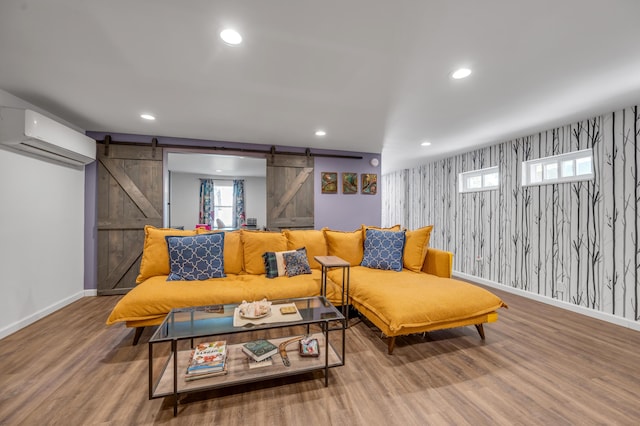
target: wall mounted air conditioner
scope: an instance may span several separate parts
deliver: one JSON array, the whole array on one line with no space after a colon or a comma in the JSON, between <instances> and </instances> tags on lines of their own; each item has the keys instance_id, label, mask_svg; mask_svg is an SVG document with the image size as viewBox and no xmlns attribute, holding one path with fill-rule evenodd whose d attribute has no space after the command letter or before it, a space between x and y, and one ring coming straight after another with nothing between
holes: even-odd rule
<instances>
[{"instance_id":1,"label":"wall mounted air conditioner","mask_svg":"<svg viewBox=\"0 0 640 426\"><path fill-rule=\"evenodd\" d=\"M85 135L32 110L4 107L0 107L0 146L13 151L22 151L34 156L48 159L55 162L80 168L96 159L96 141Z\"/></svg>"}]
</instances>

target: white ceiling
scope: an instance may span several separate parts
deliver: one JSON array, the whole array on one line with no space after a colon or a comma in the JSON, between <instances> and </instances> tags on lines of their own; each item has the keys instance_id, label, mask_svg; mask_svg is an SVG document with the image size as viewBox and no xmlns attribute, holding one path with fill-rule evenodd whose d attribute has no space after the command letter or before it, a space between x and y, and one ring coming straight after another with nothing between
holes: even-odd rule
<instances>
[{"instance_id":1,"label":"white ceiling","mask_svg":"<svg viewBox=\"0 0 640 426\"><path fill-rule=\"evenodd\" d=\"M457 152L513 138L635 104L640 101L640 0L249 0L109 0L2 0L0 7L0 88L88 130L382 153L383 172L417 165ZM245 42L236 48L223 44L216 35L227 25L240 30ZM448 75L462 65L474 69L469 79L454 81ZM157 115L156 122L146 122L138 117L146 111ZM328 131L323 139L313 135L318 127ZM429 148L419 146L424 139L433 143Z\"/></svg>"},{"instance_id":2,"label":"white ceiling","mask_svg":"<svg viewBox=\"0 0 640 426\"><path fill-rule=\"evenodd\" d=\"M176 153L170 152L168 155L168 170L174 172L194 174L202 176L226 177L230 178L239 177L266 177L266 160L262 158L228 155L193 153Z\"/></svg>"}]
</instances>

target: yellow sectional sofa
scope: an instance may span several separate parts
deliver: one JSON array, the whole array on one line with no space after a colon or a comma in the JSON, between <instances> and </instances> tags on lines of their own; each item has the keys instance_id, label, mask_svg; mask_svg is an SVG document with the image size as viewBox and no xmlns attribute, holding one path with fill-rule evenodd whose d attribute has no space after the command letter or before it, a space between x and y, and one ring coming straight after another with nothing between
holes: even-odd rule
<instances>
[{"instance_id":1,"label":"yellow sectional sofa","mask_svg":"<svg viewBox=\"0 0 640 426\"><path fill-rule=\"evenodd\" d=\"M280 232L249 231L245 230L221 233L215 239L224 241L220 261L225 273L218 272L217 278L189 279L174 274L177 259L170 259L169 245L180 239L170 237L191 237L211 233L202 230L182 231L147 226L140 270L136 286L117 303L107 320L108 325L124 321L128 327L136 327L135 345L144 326L158 325L172 308L218 304L267 299L277 299L320 295L321 288L321 268L313 257L330 255L338 256L350 263L350 292L346 300L390 338L388 352L394 351L395 336L474 324L484 339L483 323L497 320L496 310L506 306L497 296L477 286L451 278L452 253L427 247L432 226L410 231L401 230L399 226L385 229L367 227L351 232L327 230L287 230ZM276 263L265 264L265 252L274 255L304 258L301 254L285 254L304 248L308 270L288 275L278 268L279 276L274 277ZM341 270L333 270L328 273L327 296L335 305L341 303ZM373 236L392 236L397 246L394 270L387 270L388 241L375 241ZM377 243L378 253L372 248Z\"/></svg>"}]
</instances>

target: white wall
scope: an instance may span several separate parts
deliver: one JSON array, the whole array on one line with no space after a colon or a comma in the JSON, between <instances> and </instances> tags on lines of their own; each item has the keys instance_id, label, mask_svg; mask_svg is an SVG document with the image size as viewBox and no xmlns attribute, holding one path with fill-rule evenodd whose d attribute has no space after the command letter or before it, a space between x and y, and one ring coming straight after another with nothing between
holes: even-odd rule
<instances>
[{"instance_id":1,"label":"white wall","mask_svg":"<svg viewBox=\"0 0 640 426\"><path fill-rule=\"evenodd\" d=\"M454 252L454 270L460 275L522 294L599 318L640 330L640 196L640 158L637 154L640 143L640 107L635 106L447 158L413 168L384 175L383 226L400 223L410 228L434 224L429 245ZM522 162L580 150L592 148L594 178L586 181L522 187ZM500 184L497 190L460 194L457 190L458 173L492 167L499 167Z\"/></svg>"},{"instance_id":2,"label":"white wall","mask_svg":"<svg viewBox=\"0 0 640 426\"><path fill-rule=\"evenodd\" d=\"M258 228L261 228L267 225L266 200L266 178L254 177L245 177L245 206L246 218L256 218Z\"/></svg>"},{"instance_id":3,"label":"white wall","mask_svg":"<svg viewBox=\"0 0 640 426\"><path fill-rule=\"evenodd\" d=\"M211 178L211 176L203 176L195 174L172 172L170 177L171 183L170 200L171 204L170 213L170 226L183 226L187 229L191 229L198 223L199 209L200 178ZM244 177L245 183L245 210L247 218L252 217L257 218L258 227L266 226L266 178L254 177Z\"/></svg>"},{"instance_id":4,"label":"white wall","mask_svg":"<svg viewBox=\"0 0 640 426\"><path fill-rule=\"evenodd\" d=\"M0 289L2 293L0 300L0 339L59 309L84 295L84 171L61 166L0 149ZM0 90L0 106L27 107L42 111Z\"/></svg>"},{"instance_id":5,"label":"white wall","mask_svg":"<svg viewBox=\"0 0 640 426\"><path fill-rule=\"evenodd\" d=\"M182 173L171 172L170 175L170 227L184 226L184 229L193 229L198 222L199 190L199 179L197 175Z\"/></svg>"}]
</instances>

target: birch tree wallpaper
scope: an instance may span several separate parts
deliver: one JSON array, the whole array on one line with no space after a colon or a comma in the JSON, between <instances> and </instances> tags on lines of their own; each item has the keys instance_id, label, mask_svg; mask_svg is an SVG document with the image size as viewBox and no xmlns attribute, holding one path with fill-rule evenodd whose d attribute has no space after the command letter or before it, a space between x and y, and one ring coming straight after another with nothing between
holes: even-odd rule
<instances>
[{"instance_id":1,"label":"birch tree wallpaper","mask_svg":"<svg viewBox=\"0 0 640 426\"><path fill-rule=\"evenodd\" d=\"M639 110L637 106L466 153L411 169L394 172L383 176L383 225L400 223L410 229L433 224L430 246L452 251L454 255L454 270L505 285L635 321L640 320L638 274L640 270L640 256L638 211L640 200ZM523 161L586 149L593 148L595 179L588 181L522 187L521 182L521 165ZM498 190L458 194L458 173L499 166L500 185Z\"/></svg>"}]
</instances>

